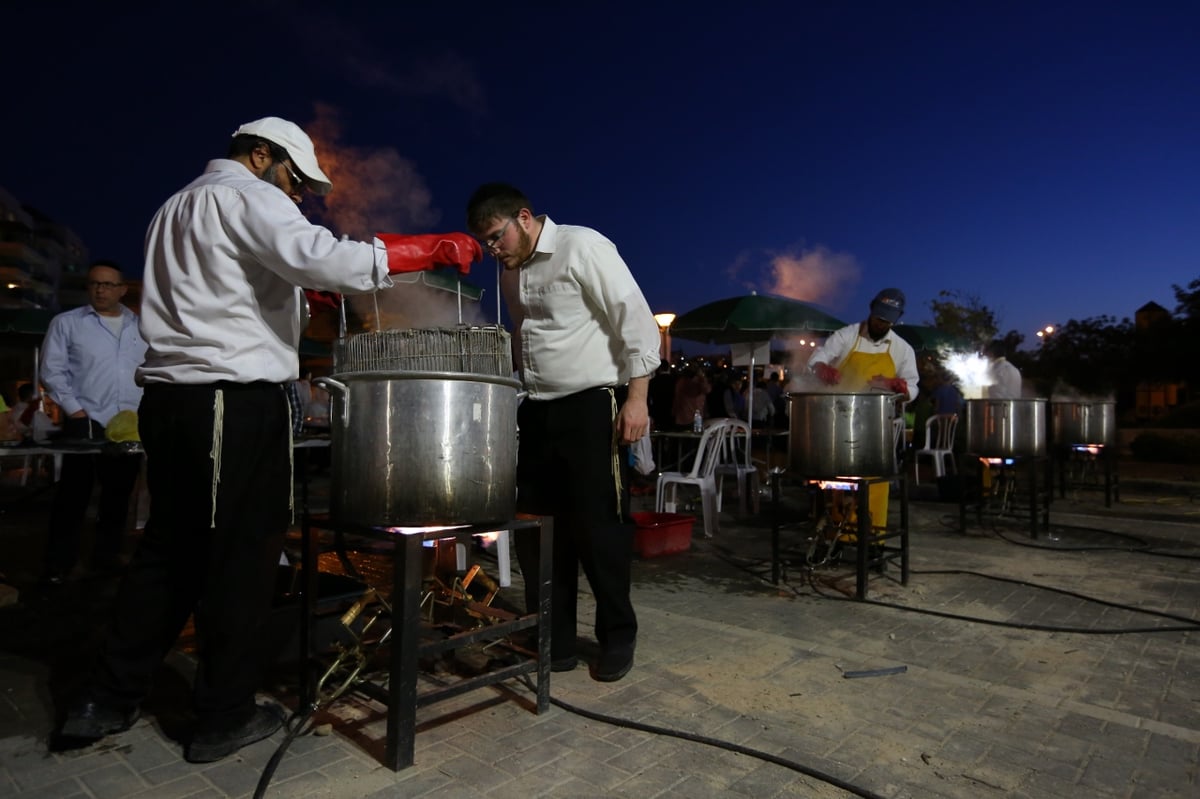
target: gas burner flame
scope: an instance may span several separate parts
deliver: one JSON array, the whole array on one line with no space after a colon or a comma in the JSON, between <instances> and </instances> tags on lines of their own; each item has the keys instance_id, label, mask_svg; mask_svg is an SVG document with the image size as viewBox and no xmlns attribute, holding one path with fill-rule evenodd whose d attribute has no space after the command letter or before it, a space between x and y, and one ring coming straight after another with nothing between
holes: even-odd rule
<instances>
[{"instance_id":1,"label":"gas burner flame","mask_svg":"<svg viewBox=\"0 0 1200 799\"><path fill-rule=\"evenodd\" d=\"M809 483L815 485L823 490L852 491L857 491L858 487L858 483L844 480L815 480Z\"/></svg>"},{"instance_id":2,"label":"gas burner flame","mask_svg":"<svg viewBox=\"0 0 1200 799\"><path fill-rule=\"evenodd\" d=\"M990 373L990 363L987 358L976 353L956 352L951 352L944 355L943 360L943 366L954 375L964 399L983 399L984 389L992 384L993 380Z\"/></svg>"},{"instance_id":3,"label":"gas burner flame","mask_svg":"<svg viewBox=\"0 0 1200 799\"><path fill-rule=\"evenodd\" d=\"M461 529L471 525L465 524L458 525L426 526L410 527L398 526L385 528L390 533L404 535L422 535L426 533Z\"/></svg>"},{"instance_id":4,"label":"gas burner flame","mask_svg":"<svg viewBox=\"0 0 1200 799\"><path fill-rule=\"evenodd\" d=\"M1076 452L1085 453L1091 455L1099 455L1105 445L1099 444L1085 444L1083 445L1073 445L1072 450Z\"/></svg>"},{"instance_id":5,"label":"gas burner flame","mask_svg":"<svg viewBox=\"0 0 1200 799\"><path fill-rule=\"evenodd\" d=\"M401 535L424 535L425 533L458 530L472 525L466 524L453 525L412 527L392 527L386 528L386 532ZM480 539L485 547L494 544L499 537L500 531L473 533L474 537ZM427 545L432 546L435 542L430 540Z\"/></svg>"}]
</instances>

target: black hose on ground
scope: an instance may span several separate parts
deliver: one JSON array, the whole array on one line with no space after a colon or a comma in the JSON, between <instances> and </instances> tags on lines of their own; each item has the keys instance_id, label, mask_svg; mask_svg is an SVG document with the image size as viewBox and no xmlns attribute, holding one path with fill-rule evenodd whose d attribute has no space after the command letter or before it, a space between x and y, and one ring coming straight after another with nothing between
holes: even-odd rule
<instances>
[{"instance_id":1,"label":"black hose on ground","mask_svg":"<svg viewBox=\"0 0 1200 799\"><path fill-rule=\"evenodd\" d=\"M303 711L297 711L287 723L289 729L287 734L266 765L257 784L253 799L263 799L272 778L286 752L294 740L299 736L305 725L318 708L314 703Z\"/></svg>"},{"instance_id":2,"label":"black hose on ground","mask_svg":"<svg viewBox=\"0 0 1200 799\"><path fill-rule=\"evenodd\" d=\"M584 709L551 697L550 703L568 712L595 721L657 735L676 738L706 745L751 757L780 766L832 785L864 799L884 799L883 796L792 760L723 740L697 734L606 715ZM524 680L528 690L535 691L534 687L525 676Z\"/></svg>"}]
</instances>

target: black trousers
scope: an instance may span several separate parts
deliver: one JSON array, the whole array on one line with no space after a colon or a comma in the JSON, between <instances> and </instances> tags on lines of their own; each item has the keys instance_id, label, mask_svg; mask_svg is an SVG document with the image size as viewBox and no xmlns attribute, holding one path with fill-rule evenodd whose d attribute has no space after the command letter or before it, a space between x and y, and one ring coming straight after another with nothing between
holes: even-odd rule
<instances>
[{"instance_id":1,"label":"black trousers","mask_svg":"<svg viewBox=\"0 0 1200 799\"><path fill-rule=\"evenodd\" d=\"M100 486L97 517L91 559L95 566L110 565L121 553L126 532L129 501L141 467L142 455L68 454L63 456L62 466L50 519L44 565L47 574L67 574L73 569L79 558L82 528L95 484ZM100 443L105 440L103 426L86 418L64 419L63 436L73 440L93 439Z\"/></svg>"},{"instance_id":2,"label":"black trousers","mask_svg":"<svg viewBox=\"0 0 1200 799\"><path fill-rule=\"evenodd\" d=\"M95 672L92 688L97 699L122 707L133 707L145 697L155 671L193 613L199 660L192 699L199 731L220 731L241 725L254 711L254 699L267 661L265 624L271 606L280 552L291 518L291 435L286 394L280 384L254 383L194 386L147 385L139 413L141 435L146 452L151 511L141 542L117 595L113 624Z\"/></svg>"},{"instance_id":3,"label":"black trousers","mask_svg":"<svg viewBox=\"0 0 1200 799\"><path fill-rule=\"evenodd\" d=\"M575 653L579 566L583 568L597 604L594 632L602 648L634 643L638 626L630 595L634 526L623 521L616 476L627 469L627 448L620 448L614 472L614 432L613 395L608 389L593 389L552 401L523 400L517 415L520 432L517 475L519 511L554 517L552 585L552 657L559 659ZM536 537L515 535L517 558L526 579L526 608L536 608L536 582L538 549Z\"/></svg>"}]
</instances>

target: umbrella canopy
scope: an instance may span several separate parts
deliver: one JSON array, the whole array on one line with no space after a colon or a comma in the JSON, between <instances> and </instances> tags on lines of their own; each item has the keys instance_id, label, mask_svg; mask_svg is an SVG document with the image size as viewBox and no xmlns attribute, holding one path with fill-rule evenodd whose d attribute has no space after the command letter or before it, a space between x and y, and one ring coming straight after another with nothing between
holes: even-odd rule
<instances>
[{"instance_id":1,"label":"umbrella canopy","mask_svg":"<svg viewBox=\"0 0 1200 799\"><path fill-rule=\"evenodd\" d=\"M844 327L844 323L812 305L789 298L753 294L716 301L692 310L679 316L670 327L671 334L677 338L717 344L733 344L766 342L778 336L808 332L831 332ZM754 378L754 357L752 349L750 361L750 381L747 408L748 423L753 424Z\"/></svg>"},{"instance_id":2,"label":"umbrella canopy","mask_svg":"<svg viewBox=\"0 0 1200 799\"><path fill-rule=\"evenodd\" d=\"M976 347L968 339L951 334L934 327L914 325L901 325L893 326L893 331L912 346L916 351L927 350L974 351Z\"/></svg>"},{"instance_id":3,"label":"umbrella canopy","mask_svg":"<svg viewBox=\"0 0 1200 799\"><path fill-rule=\"evenodd\" d=\"M721 300L704 305L680 315L670 327L671 336L693 341L721 344L763 342L777 336L806 332L831 332L845 326L842 322L814 306L792 298L753 294Z\"/></svg>"}]
</instances>

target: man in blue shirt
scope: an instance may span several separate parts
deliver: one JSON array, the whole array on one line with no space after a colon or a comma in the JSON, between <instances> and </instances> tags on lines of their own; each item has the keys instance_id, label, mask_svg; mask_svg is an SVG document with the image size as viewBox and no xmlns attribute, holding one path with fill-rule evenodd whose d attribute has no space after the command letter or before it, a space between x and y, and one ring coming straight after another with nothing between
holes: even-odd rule
<instances>
[{"instance_id":1,"label":"man in blue shirt","mask_svg":"<svg viewBox=\"0 0 1200 799\"><path fill-rule=\"evenodd\" d=\"M139 332L137 316L120 302L127 290L121 271L115 263L100 260L90 267L88 277L89 304L58 315L51 320L42 348L40 375L49 395L63 411L63 440L104 442L106 424L121 411L136 411L143 391L134 382L134 372L143 360L147 346ZM94 482L99 480L100 490L96 534L91 557L92 568L106 572L119 566L129 501L141 464L141 455L82 455L64 455L56 499L51 516L43 579L51 585L61 584L75 566L79 556L81 527L90 501Z\"/></svg>"}]
</instances>

